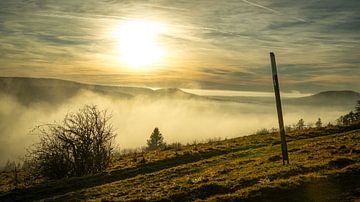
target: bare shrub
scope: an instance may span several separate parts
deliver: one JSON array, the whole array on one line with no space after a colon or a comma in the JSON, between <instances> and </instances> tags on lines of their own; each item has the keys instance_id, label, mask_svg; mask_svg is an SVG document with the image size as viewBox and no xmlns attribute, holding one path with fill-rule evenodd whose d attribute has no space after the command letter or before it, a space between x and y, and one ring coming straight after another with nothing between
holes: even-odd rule
<instances>
[{"instance_id":1,"label":"bare shrub","mask_svg":"<svg viewBox=\"0 0 360 202\"><path fill-rule=\"evenodd\" d=\"M99 111L96 106L91 106L87 105L76 113L67 114L61 124L49 124L36 127L32 132L40 136L40 142L34 146L29 150L28 157L31 162L34 172L49 178L59 178L75 176L81 176L93 173L98 173L104 170L109 165L111 156L113 151L113 140L115 136L112 126L109 122L110 118L106 111Z\"/></svg>"}]
</instances>

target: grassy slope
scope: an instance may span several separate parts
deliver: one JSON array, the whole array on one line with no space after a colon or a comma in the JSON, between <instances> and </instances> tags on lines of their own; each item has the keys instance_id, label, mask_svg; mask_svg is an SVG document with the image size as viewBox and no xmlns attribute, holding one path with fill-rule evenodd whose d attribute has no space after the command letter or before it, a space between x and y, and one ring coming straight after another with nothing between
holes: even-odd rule
<instances>
[{"instance_id":1,"label":"grassy slope","mask_svg":"<svg viewBox=\"0 0 360 202\"><path fill-rule=\"evenodd\" d=\"M0 196L0 201L21 200L70 200L163 200L190 201L194 200L221 201L237 201L241 200L256 201L302 201L307 200L326 201L351 200L355 198L360 198L360 134L359 125L351 128L329 128L290 133L288 137L288 145L291 164L287 166L282 166L278 134L257 135L185 147L176 150L156 151L143 154L134 154L120 157L108 172L99 175L68 179L54 182L48 182L28 188L4 193Z\"/></svg>"}]
</instances>

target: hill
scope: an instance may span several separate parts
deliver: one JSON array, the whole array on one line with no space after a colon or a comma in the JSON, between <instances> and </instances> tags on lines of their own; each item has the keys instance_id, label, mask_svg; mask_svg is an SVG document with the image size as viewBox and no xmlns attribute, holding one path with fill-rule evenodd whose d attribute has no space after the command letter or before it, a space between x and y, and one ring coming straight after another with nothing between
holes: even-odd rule
<instances>
[{"instance_id":1,"label":"hill","mask_svg":"<svg viewBox=\"0 0 360 202\"><path fill-rule=\"evenodd\" d=\"M305 97L290 99L285 100L285 103L290 104L310 105L317 106L326 106L351 105L355 105L356 101L360 99L360 93L353 91L343 90L345 91L329 91L321 92L317 94Z\"/></svg>"},{"instance_id":2,"label":"hill","mask_svg":"<svg viewBox=\"0 0 360 202\"><path fill-rule=\"evenodd\" d=\"M360 100L360 93L353 91L343 90L345 91L326 91L315 94L310 96L295 98L289 98L283 97L282 100L284 107L288 106L311 107L321 107L319 108L325 107L327 108L332 107L341 108L347 110L351 109L355 105L357 100ZM253 96L255 97L245 96L212 96L211 98L221 101L227 101L241 103L259 104L266 105L270 104L274 105L274 97L259 97Z\"/></svg>"},{"instance_id":3,"label":"hill","mask_svg":"<svg viewBox=\"0 0 360 202\"><path fill-rule=\"evenodd\" d=\"M168 88L164 89L161 89L155 90L157 97L168 97L170 98L175 97L185 99L192 99L201 98L201 96L196 95L185 92L177 88Z\"/></svg>"},{"instance_id":4,"label":"hill","mask_svg":"<svg viewBox=\"0 0 360 202\"><path fill-rule=\"evenodd\" d=\"M245 201L349 201L360 199L360 124L347 127L339 127L339 126L293 132L287 135L290 161L290 165L283 166L281 160L279 138L277 132L264 135L254 135L238 138L180 147L169 147L165 150L130 154L118 156L113 165L106 173L90 176L66 179L58 181L46 181L33 186L20 188L12 191L6 190L6 185L1 186L0 201L12 201L16 200L25 201L37 200L54 201L80 201L84 200L105 201ZM6 179L2 173L2 182Z\"/></svg>"},{"instance_id":5,"label":"hill","mask_svg":"<svg viewBox=\"0 0 360 202\"><path fill-rule=\"evenodd\" d=\"M88 91L118 99L130 99L137 96L145 96L151 98L157 98L161 97L181 99L200 98L199 96L184 92L179 89L164 89L154 90L147 88L116 86L111 86L87 84L70 81L56 79L40 78L3 77L0 77L0 93L11 95L15 97L19 102L25 105L30 105L36 103L41 103L60 104L84 91Z\"/></svg>"},{"instance_id":6,"label":"hill","mask_svg":"<svg viewBox=\"0 0 360 202\"><path fill-rule=\"evenodd\" d=\"M153 99L163 98L186 99L203 99L217 101L226 101L242 103L261 104L274 104L274 98L270 97L227 96L201 96L185 92L177 88L169 88L153 90L148 88L134 87L97 85L80 83L71 81L57 79L39 78L5 77L0 77L0 93L11 95L15 97L19 102L25 105L30 105L36 103L41 103L60 104L84 91L88 91L113 98L118 99L130 99L139 96L144 96ZM348 107L353 107L357 100L360 100L360 93L353 91L326 91L310 96L298 98L283 98L283 103L286 105L297 105L323 107L335 106Z\"/></svg>"}]
</instances>

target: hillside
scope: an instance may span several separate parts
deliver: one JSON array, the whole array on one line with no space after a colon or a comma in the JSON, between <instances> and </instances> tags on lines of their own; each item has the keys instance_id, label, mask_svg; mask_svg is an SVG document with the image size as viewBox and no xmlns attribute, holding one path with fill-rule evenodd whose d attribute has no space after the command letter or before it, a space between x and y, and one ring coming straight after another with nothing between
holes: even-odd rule
<instances>
[{"instance_id":1,"label":"hillside","mask_svg":"<svg viewBox=\"0 0 360 202\"><path fill-rule=\"evenodd\" d=\"M288 134L288 142L290 165L284 167L281 161L279 139L278 134L254 135L238 138L180 147L170 148L164 151L156 151L144 153L130 154L117 157L112 167L108 172L98 175L45 182L31 187L8 191L4 182L6 173L2 173L2 192L0 196L0 201L10 201L19 200L24 201L35 200L58 201L75 201L84 200L107 201L235 201L349 201L360 199L360 126L355 125L350 127L334 127L299 131Z\"/></svg>"},{"instance_id":2,"label":"hillside","mask_svg":"<svg viewBox=\"0 0 360 202\"><path fill-rule=\"evenodd\" d=\"M358 99L359 101L360 99L360 93L353 91L343 90L345 91L327 91L318 93L311 96L304 97L285 100L285 103L290 104L306 105L321 106L328 106L349 105L354 105Z\"/></svg>"},{"instance_id":3,"label":"hillside","mask_svg":"<svg viewBox=\"0 0 360 202\"><path fill-rule=\"evenodd\" d=\"M282 97L282 101L284 105L309 106L324 107L342 107L346 108L348 106L352 107L356 102L358 100L360 100L360 93L354 91L344 90L342 91L328 91L320 92L316 94L310 96L295 98L290 98ZM213 96L212 98L223 101L229 101L241 103L264 104L274 104L274 97L260 97L238 96Z\"/></svg>"},{"instance_id":4,"label":"hillside","mask_svg":"<svg viewBox=\"0 0 360 202\"><path fill-rule=\"evenodd\" d=\"M261 104L274 104L274 98L270 97L227 96L201 96L185 92L177 88L169 88L153 90L148 88L119 86L112 86L87 84L64 80L57 79L39 78L5 77L0 77L0 93L11 95L15 97L19 102L25 105L30 105L36 103L62 104L64 101L68 100L82 92L87 91L117 99L130 99L139 96L144 96L153 99L165 98L186 99L201 99L217 101L227 101L240 103ZM353 107L357 100L360 100L360 93L353 91L345 91L327 91L318 93L311 96L296 98L283 98L284 105L308 106L325 107L338 107L349 108Z\"/></svg>"},{"instance_id":5,"label":"hillside","mask_svg":"<svg viewBox=\"0 0 360 202\"><path fill-rule=\"evenodd\" d=\"M0 93L2 93L14 96L19 102L25 105L30 105L36 103L41 103L60 104L84 91L88 91L113 98L118 99L130 99L136 96L145 96L151 98L157 98L161 97L181 99L196 98L201 98L198 96L184 92L179 89L172 89L174 88L166 89L152 90L148 88L116 86L111 86L88 84L56 79L38 78L5 77L0 77Z\"/></svg>"}]
</instances>

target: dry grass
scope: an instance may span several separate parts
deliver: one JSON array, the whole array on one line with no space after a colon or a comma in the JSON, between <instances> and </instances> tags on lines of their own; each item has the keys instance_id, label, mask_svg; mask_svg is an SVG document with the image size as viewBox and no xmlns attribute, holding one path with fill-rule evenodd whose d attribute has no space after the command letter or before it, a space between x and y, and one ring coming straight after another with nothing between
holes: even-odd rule
<instances>
[{"instance_id":1,"label":"dry grass","mask_svg":"<svg viewBox=\"0 0 360 202\"><path fill-rule=\"evenodd\" d=\"M3 192L0 196L0 201L15 200L57 200L134 201L234 201L242 200L257 201L265 200L269 201L286 201L295 197L300 200L333 200L346 198L350 200L359 196L360 190L348 189L349 185L360 185L360 134L359 125L348 127L336 127L299 131L288 134L290 165L282 166L278 133L255 135L233 139L187 146L161 151L156 151L119 156L107 173L77 178L66 179L53 182L49 181L21 189ZM317 183L324 188L308 191L309 187L316 187Z\"/></svg>"}]
</instances>

